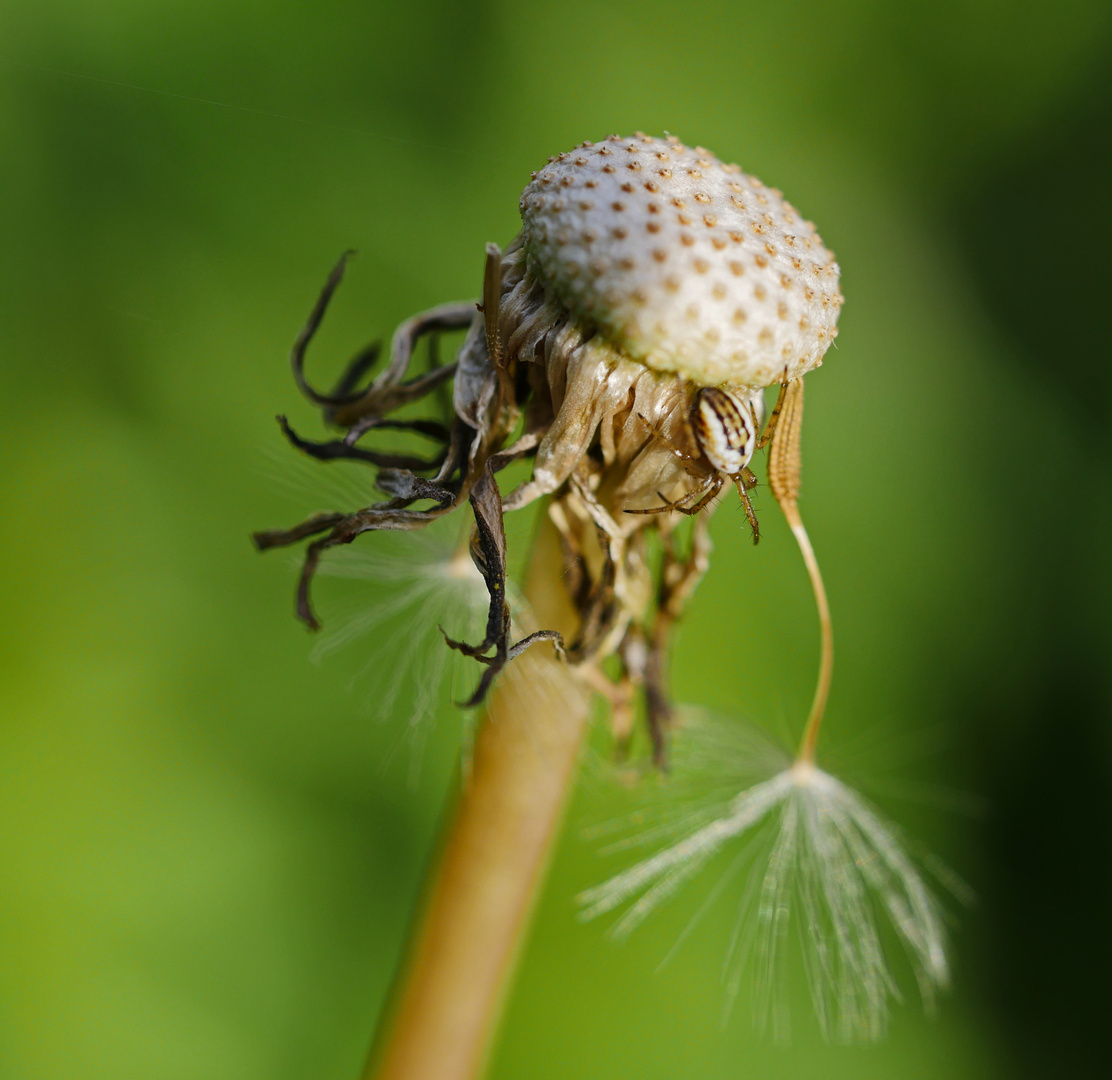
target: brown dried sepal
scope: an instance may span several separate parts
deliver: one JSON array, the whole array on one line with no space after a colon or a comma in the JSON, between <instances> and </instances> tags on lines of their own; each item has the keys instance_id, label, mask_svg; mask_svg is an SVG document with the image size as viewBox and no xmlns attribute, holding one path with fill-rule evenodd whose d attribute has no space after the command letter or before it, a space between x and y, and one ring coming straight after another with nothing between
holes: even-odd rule
<instances>
[{"instance_id":1,"label":"brown dried sepal","mask_svg":"<svg viewBox=\"0 0 1112 1080\"><path fill-rule=\"evenodd\" d=\"M769 487L790 522L794 523L800 488L801 464L801 430L803 414L803 379L799 378L786 382L782 386L763 441L769 442L768 469Z\"/></svg>"},{"instance_id":2,"label":"brown dried sepal","mask_svg":"<svg viewBox=\"0 0 1112 1080\"><path fill-rule=\"evenodd\" d=\"M500 491L493 476L493 458L487 462L483 475L471 490L470 499L475 517L475 527L470 544L471 558L485 581L490 599L486 632L483 640L476 646L444 636L448 645L487 666L476 689L466 701L459 703L461 707L472 708L482 702L494 679L507 663L533 644L545 640L555 641L558 652L563 652L563 638L558 632L541 630L527 636L510 646L511 614L506 595L506 544Z\"/></svg>"}]
</instances>

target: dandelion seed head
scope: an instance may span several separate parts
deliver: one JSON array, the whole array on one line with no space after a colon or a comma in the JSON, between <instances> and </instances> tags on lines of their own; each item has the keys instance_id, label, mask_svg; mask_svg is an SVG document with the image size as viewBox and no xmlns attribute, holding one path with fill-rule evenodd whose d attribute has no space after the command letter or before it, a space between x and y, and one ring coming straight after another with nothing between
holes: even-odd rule
<instances>
[{"instance_id":1,"label":"dandelion seed head","mask_svg":"<svg viewBox=\"0 0 1112 1080\"><path fill-rule=\"evenodd\" d=\"M571 154L559 154L537 172L519 200L531 272L579 319L595 327L625 354L659 371L676 372L700 386L734 385L754 390L780 380L786 370L793 379L818 366L834 337L841 299L838 265L816 231L773 189L702 148L690 148L678 141L640 135L583 145ZM747 318L734 318L740 303L747 306Z\"/></svg>"}]
</instances>

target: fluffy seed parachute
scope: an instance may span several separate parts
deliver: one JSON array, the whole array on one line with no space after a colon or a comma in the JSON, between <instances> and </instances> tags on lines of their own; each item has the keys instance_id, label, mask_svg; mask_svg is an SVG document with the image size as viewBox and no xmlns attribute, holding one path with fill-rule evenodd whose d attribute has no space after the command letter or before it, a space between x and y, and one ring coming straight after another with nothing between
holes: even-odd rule
<instances>
[{"instance_id":1,"label":"fluffy seed parachute","mask_svg":"<svg viewBox=\"0 0 1112 1080\"><path fill-rule=\"evenodd\" d=\"M631 933L649 914L730 845L739 852L735 867L745 866L750 881L739 902L724 972L731 1001L746 971L754 976L758 1021L782 1037L788 1032L788 1010L777 1007L792 930L799 941L816 1017L825 1036L844 1042L882 1038L886 1030L891 1000L900 997L885 947L883 923L887 920L910 960L925 1007L933 1008L938 992L948 986L947 937L942 909L911 858L896 827L844 783L810 763L793 759L750 734L743 747L745 780L731 797L679 803L683 818L664 821L618 845L623 850L667 841L652 855L579 896L584 919L628 906L610 932L620 939ZM703 787L711 775L721 787L738 748L718 729L715 759L707 755L685 779ZM769 772L762 780L750 779L755 770ZM706 740L697 723L691 738Z\"/></svg>"}]
</instances>

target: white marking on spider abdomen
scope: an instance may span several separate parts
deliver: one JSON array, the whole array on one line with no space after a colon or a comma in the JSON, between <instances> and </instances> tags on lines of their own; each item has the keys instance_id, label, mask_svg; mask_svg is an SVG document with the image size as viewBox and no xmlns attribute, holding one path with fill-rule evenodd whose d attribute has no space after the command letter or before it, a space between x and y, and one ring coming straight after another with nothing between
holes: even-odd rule
<instances>
[{"instance_id":1,"label":"white marking on spider abdomen","mask_svg":"<svg viewBox=\"0 0 1112 1080\"><path fill-rule=\"evenodd\" d=\"M700 449L713 468L723 475L734 477L749 463L755 448L756 438L755 425L747 405L734 395L720 388L703 388L698 391L692 412L692 426Z\"/></svg>"}]
</instances>

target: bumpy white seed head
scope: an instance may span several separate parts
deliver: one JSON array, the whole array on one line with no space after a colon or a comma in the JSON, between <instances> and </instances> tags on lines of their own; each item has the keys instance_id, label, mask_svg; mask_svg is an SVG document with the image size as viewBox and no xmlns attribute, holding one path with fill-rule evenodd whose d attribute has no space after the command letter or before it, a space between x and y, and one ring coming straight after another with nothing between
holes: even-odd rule
<instances>
[{"instance_id":1,"label":"bumpy white seed head","mask_svg":"<svg viewBox=\"0 0 1112 1080\"><path fill-rule=\"evenodd\" d=\"M701 148L690 149L673 137L661 140L638 134L632 138L614 137L553 157L525 189L520 204L529 269L577 318L596 328L621 351L657 370L676 372L698 384L755 389L801 375L818 365L834 337L842 298L838 287L839 267L814 228L776 191Z\"/></svg>"}]
</instances>

